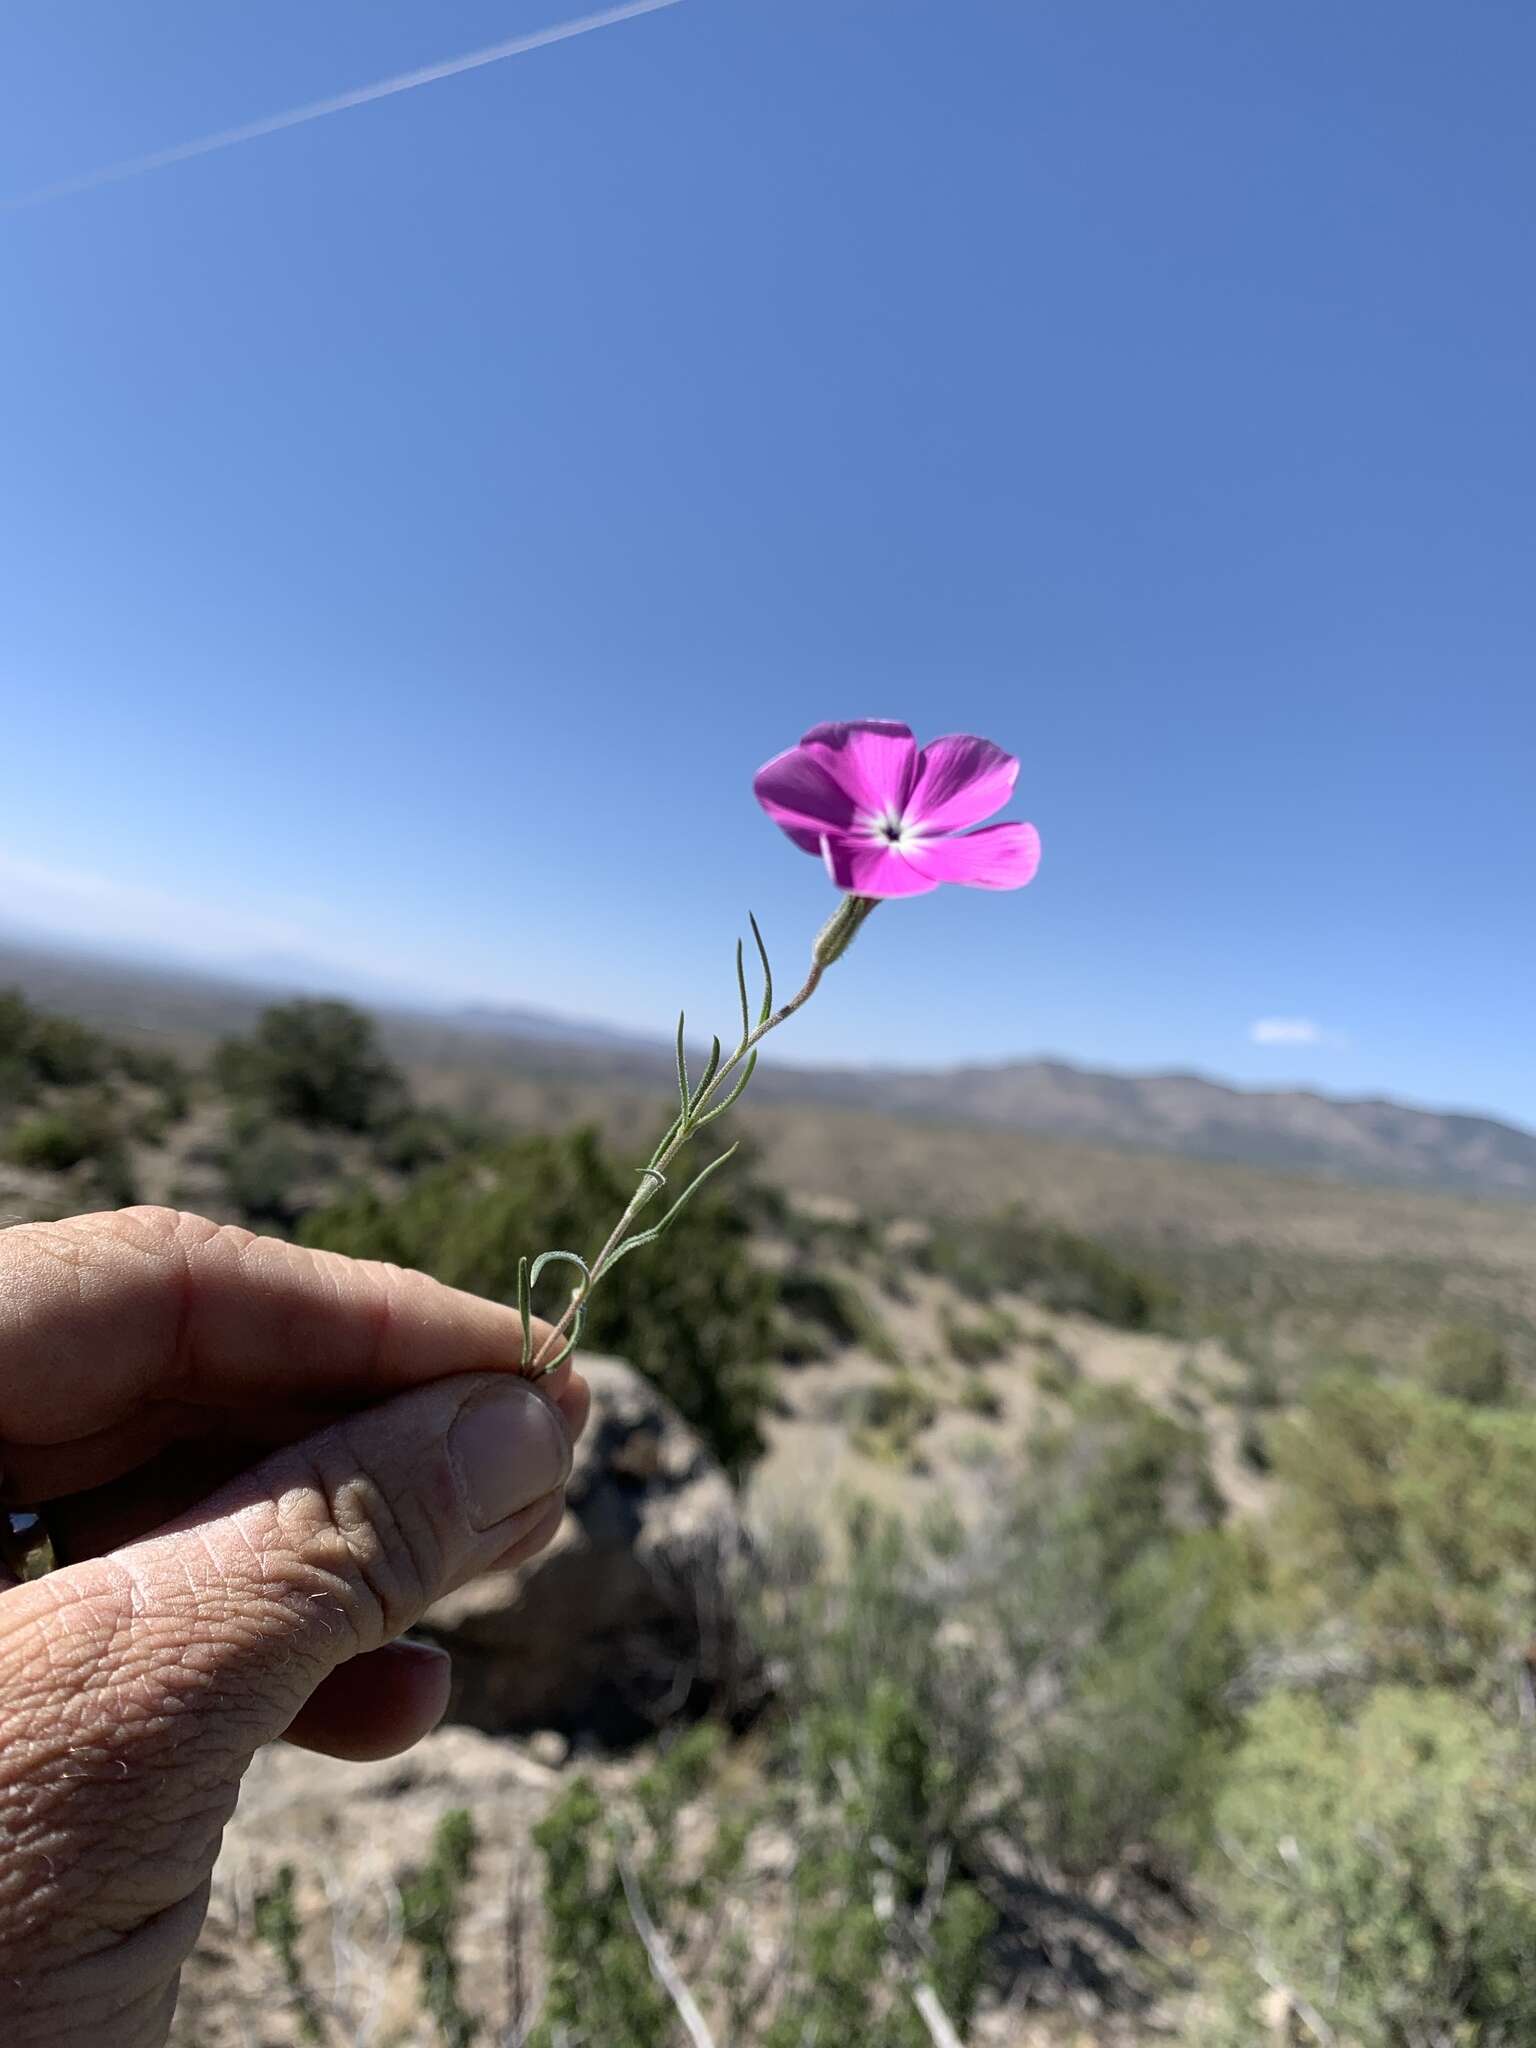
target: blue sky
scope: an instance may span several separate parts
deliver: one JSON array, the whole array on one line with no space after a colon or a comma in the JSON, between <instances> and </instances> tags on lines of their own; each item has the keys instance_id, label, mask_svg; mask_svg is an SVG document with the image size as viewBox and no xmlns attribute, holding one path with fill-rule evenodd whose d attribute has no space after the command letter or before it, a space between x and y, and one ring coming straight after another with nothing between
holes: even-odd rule
<instances>
[{"instance_id":1,"label":"blue sky","mask_svg":"<svg viewBox=\"0 0 1536 2048\"><path fill-rule=\"evenodd\" d=\"M1536 12L1507 0L1262 0L1232 8L1181 0L682 0L680 5L175 167L1 215L0 915L12 924L219 961L309 955L357 981L525 1002L660 1030L678 1005L727 1023L733 936L754 906L788 976L828 905L826 880L755 812L750 772L817 719L874 714L993 736L1023 757L1019 805L1046 842L1040 880L1017 897L950 892L885 909L797 1027L785 1057L931 1061L1036 1053L1476 1105L1534 1122L1536 268L1530 260ZM582 0L416 1L7 0L0 12L0 201L573 17Z\"/></svg>"}]
</instances>

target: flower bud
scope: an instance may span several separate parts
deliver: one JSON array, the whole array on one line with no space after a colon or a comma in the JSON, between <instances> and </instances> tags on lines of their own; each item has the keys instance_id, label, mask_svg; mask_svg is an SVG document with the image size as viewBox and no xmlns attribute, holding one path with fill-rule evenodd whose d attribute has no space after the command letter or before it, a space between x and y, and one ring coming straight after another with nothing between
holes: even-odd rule
<instances>
[{"instance_id":1,"label":"flower bud","mask_svg":"<svg viewBox=\"0 0 1536 2048\"><path fill-rule=\"evenodd\" d=\"M844 898L815 941L812 956L814 965L824 968L842 957L863 924L876 907L879 899L851 894Z\"/></svg>"}]
</instances>

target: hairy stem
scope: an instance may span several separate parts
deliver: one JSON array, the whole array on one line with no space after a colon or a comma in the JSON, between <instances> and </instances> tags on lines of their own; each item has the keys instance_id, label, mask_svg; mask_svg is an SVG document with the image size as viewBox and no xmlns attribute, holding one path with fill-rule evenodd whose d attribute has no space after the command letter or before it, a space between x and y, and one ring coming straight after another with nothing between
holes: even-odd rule
<instances>
[{"instance_id":1,"label":"hairy stem","mask_svg":"<svg viewBox=\"0 0 1536 2048\"><path fill-rule=\"evenodd\" d=\"M712 1073L677 1118L640 1176L640 1185L589 1269L589 1276L574 1291L565 1309L524 1368L532 1377L549 1370L565 1356L573 1323L646 1207L665 1184L665 1172L697 1130L713 1104L723 1102L728 1085L765 1038L797 1013L814 994L830 964L840 957L877 904L874 899L851 896L845 898L816 941L809 974L797 993L748 1030L730 1056L715 1063Z\"/></svg>"}]
</instances>

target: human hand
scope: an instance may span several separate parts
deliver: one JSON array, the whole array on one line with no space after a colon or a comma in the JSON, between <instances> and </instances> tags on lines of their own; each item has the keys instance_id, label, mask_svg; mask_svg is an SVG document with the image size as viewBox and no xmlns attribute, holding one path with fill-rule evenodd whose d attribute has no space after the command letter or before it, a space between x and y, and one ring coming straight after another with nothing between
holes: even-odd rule
<instances>
[{"instance_id":1,"label":"human hand","mask_svg":"<svg viewBox=\"0 0 1536 2048\"><path fill-rule=\"evenodd\" d=\"M64 1565L39 1581L0 1581L0 2005L7 2048L161 2048L172 2020L179 1969L200 1929L221 1834L254 1751L279 1736L345 1759L393 1755L433 1728L447 1705L449 1665L439 1651L395 1641L436 1599L479 1573L531 1557L558 1528L572 1442L586 1420L587 1389L565 1366L536 1387L518 1376L518 1315L415 1274L310 1251L165 1210L134 1209L0 1231L0 1496L6 1509L41 1508Z\"/></svg>"}]
</instances>

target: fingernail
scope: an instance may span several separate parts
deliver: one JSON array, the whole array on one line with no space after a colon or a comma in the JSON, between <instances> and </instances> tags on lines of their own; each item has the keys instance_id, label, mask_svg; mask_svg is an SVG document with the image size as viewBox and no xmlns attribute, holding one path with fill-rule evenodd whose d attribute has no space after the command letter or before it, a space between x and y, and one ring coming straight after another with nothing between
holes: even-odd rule
<instances>
[{"instance_id":1,"label":"fingernail","mask_svg":"<svg viewBox=\"0 0 1536 2048\"><path fill-rule=\"evenodd\" d=\"M485 1530L538 1501L561 1485L569 1472L570 1452L568 1435L550 1405L526 1383L511 1381L472 1398L461 1411L450 1432L449 1451L461 1479L474 1527Z\"/></svg>"}]
</instances>

